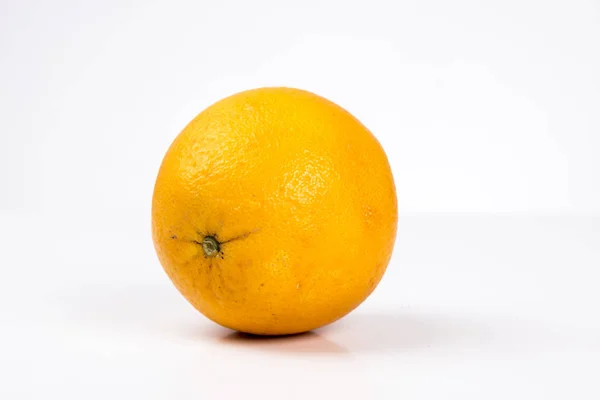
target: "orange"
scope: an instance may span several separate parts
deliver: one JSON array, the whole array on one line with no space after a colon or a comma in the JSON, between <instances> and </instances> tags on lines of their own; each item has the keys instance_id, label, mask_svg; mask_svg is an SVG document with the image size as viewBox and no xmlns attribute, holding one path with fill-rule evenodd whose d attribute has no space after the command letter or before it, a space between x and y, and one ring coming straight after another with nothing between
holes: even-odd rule
<instances>
[{"instance_id":1,"label":"orange","mask_svg":"<svg viewBox=\"0 0 600 400\"><path fill-rule=\"evenodd\" d=\"M390 259L395 239L397 222L397 203L394 182L388 161L380 144L367 128L343 108L313 93L292 88L262 88L239 93L217 102L195 117L176 138L164 157L155 185L152 210L153 239L160 262L176 287L193 306L208 318L223 326L248 333L266 335L292 334L315 329L343 317L367 298L381 280Z\"/></svg>"}]
</instances>

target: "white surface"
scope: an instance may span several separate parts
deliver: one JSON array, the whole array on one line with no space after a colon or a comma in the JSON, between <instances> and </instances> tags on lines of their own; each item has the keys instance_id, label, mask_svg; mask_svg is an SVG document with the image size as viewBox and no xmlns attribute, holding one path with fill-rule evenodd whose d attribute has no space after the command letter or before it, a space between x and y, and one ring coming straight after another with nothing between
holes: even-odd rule
<instances>
[{"instance_id":1,"label":"white surface","mask_svg":"<svg viewBox=\"0 0 600 400\"><path fill-rule=\"evenodd\" d=\"M191 308L168 281L154 257L149 236L129 237L124 231L141 223L123 215L107 221L104 227L75 235L59 225L21 215L2 218L4 244L14 237L33 237L4 250L4 263L14 275L0 282L0 355L0 399L104 399L108 398L193 399L305 399L336 398L359 399L566 399L597 399L600 395L598 375L600 368L599 272L600 258L600 219L566 217L402 216L396 254L380 286L367 302L344 320L316 332L296 337L258 340L246 338L214 325ZM59 235L31 234L32 225L57 226ZM118 228L108 229L116 221L122 221Z\"/></svg>"},{"instance_id":2,"label":"white surface","mask_svg":"<svg viewBox=\"0 0 600 400\"><path fill-rule=\"evenodd\" d=\"M0 1L0 399L288 399L352 398L361 399L598 399L600 362L600 271L600 47L600 4L597 0L413 1L125 1ZM193 116L211 103L236 91L264 85L294 86L314 91L346 107L374 132L389 155L398 189L401 220L395 257L380 287L365 304L343 321L312 334L285 339L249 340L209 323L179 296L158 265L150 239L150 201L156 172L169 143Z\"/></svg>"}]
</instances>

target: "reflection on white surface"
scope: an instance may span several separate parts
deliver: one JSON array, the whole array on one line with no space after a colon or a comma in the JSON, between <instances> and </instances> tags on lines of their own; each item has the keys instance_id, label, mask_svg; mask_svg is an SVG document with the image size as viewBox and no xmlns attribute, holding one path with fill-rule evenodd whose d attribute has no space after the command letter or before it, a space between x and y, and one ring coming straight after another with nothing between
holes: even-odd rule
<instances>
[{"instance_id":1,"label":"reflection on white surface","mask_svg":"<svg viewBox=\"0 0 600 400\"><path fill-rule=\"evenodd\" d=\"M324 335L313 332L308 332L289 336L269 337L256 336L237 332L226 334L219 342L242 349L253 348L261 352L268 351L279 353L291 353L312 354L316 353L336 355L342 355L351 353L348 349L331 340L327 339Z\"/></svg>"}]
</instances>

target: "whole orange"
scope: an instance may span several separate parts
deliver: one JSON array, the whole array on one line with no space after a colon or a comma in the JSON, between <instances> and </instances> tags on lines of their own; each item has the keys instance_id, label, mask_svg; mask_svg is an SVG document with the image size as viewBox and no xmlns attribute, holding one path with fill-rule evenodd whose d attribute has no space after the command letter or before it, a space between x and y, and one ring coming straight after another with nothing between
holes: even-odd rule
<instances>
[{"instance_id":1,"label":"whole orange","mask_svg":"<svg viewBox=\"0 0 600 400\"><path fill-rule=\"evenodd\" d=\"M176 138L164 158L155 185L152 210L153 239L160 262L177 288L196 309L215 322L235 330L262 335L291 334L315 329L343 317L367 298L378 284L390 260L397 228L397 203L393 177L384 151L371 132L343 108L310 92L288 88L262 88L239 93L217 102L195 117Z\"/></svg>"}]
</instances>

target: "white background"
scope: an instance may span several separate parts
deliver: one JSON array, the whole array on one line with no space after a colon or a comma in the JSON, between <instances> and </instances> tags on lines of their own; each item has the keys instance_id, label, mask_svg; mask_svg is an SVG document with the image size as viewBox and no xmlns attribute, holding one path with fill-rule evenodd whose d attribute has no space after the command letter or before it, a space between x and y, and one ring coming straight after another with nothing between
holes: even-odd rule
<instances>
[{"instance_id":1,"label":"white background","mask_svg":"<svg viewBox=\"0 0 600 400\"><path fill-rule=\"evenodd\" d=\"M296 1L4 1L0 2L0 268L0 397L8 399L63 398L316 398L336 396L350 398L599 398L600 338L598 279L600 263L600 9L599 1ZM152 188L160 161L170 142L189 120L214 101L243 89L276 85L298 87L319 93L348 109L373 131L388 153L398 188L400 221L396 252L382 285L362 307L341 322L310 335L266 341L244 339L208 322L179 297L161 270L152 248L149 217Z\"/></svg>"}]
</instances>

